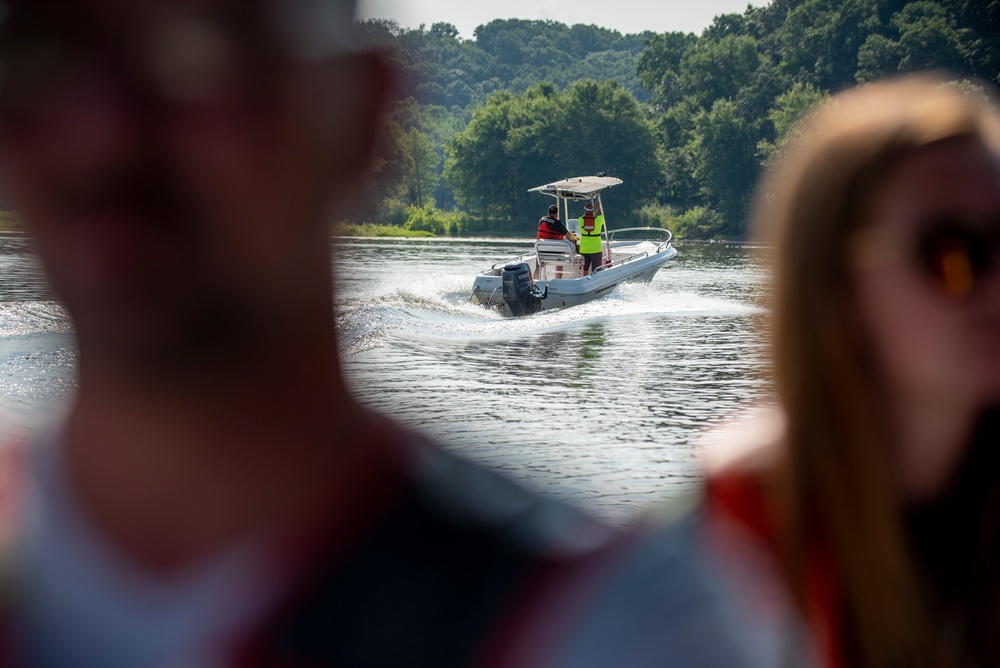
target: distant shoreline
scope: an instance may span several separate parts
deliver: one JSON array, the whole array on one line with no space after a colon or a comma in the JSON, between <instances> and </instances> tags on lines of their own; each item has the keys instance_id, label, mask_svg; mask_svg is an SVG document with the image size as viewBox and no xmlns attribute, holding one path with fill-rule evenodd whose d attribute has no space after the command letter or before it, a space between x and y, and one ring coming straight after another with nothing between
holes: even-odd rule
<instances>
[{"instance_id":1,"label":"distant shoreline","mask_svg":"<svg viewBox=\"0 0 1000 668\"><path fill-rule=\"evenodd\" d=\"M499 242L534 241L532 237L519 237L515 238L507 237L466 237L434 236L392 237L388 236L344 235L333 234L330 238L361 239L371 239L401 241L452 241L456 242L465 241L495 241ZM703 239L674 239L674 243L706 245L713 245L718 244L723 245L746 246L767 245L751 240ZM0 230L0 238L14 238L29 236L27 231Z\"/></svg>"}]
</instances>

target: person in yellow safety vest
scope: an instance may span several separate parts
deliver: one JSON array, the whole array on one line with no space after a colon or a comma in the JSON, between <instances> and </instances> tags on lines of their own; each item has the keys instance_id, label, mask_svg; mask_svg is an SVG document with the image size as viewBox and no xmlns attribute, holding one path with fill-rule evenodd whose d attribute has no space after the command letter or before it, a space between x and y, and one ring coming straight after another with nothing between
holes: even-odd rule
<instances>
[{"instance_id":1,"label":"person in yellow safety vest","mask_svg":"<svg viewBox=\"0 0 1000 668\"><path fill-rule=\"evenodd\" d=\"M596 211L593 203L589 203L585 206L584 214L580 219L580 233L581 237L579 247L580 253L583 257L583 276L587 275L603 266L602 233L605 220L599 203Z\"/></svg>"}]
</instances>

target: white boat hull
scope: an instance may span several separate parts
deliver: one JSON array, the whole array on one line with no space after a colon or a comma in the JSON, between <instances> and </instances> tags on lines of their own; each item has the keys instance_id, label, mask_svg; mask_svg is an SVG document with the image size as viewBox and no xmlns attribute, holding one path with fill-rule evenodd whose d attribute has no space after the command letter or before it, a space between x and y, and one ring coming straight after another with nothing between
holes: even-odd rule
<instances>
[{"instance_id":1,"label":"white boat hull","mask_svg":"<svg viewBox=\"0 0 1000 668\"><path fill-rule=\"evenodd\" d=\"M533 280L535 284L545 296L539 300L539 307L544 310L574 306L598 299L610 293L621 284L627 282L649 282L664 264L677 255L677 251L669 242L658 244L647 241L638 243L616 242L610 247L613 265L586 276L578 276L581 257L573 265L543 266L541 273L544 278ZM537 275L537 262L535 254L527 254L495 265L475 278L473 285L473 298L477 303L504 309L507 315L512 315L503 298L501 272L508 263L524 263L528 265L533 275ZM546 277L555 275L561 267L562 278Z\"/></svg>"}]
</instances>

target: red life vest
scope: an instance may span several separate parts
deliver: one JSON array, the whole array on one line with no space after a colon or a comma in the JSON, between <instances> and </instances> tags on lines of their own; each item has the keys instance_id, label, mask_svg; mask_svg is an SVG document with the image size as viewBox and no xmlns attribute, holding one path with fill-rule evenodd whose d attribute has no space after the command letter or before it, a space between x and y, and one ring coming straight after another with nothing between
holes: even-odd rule
<instances>
[{"instance_id":1,"label":"red life vest","mask_svg":"<svg viewBox=\"0 0 1000 668\"><path fill-rule=\"evenodd\" d=\"M537 232L537 239L563 239L565 235L553 232L550 225L559 222L547 216L540 219Z\"/></svg>"},{"instance_id":2,"label":"red life vest","mask_svg":"<svg viewBox=\"0 0 1000 668\"><path fill-rule=\"evenodd\" d=\"M591 212L585 213L581 219L582 229L587 232L593 232L596 226L595 223L595 215Z\"/></svg>"}]
</instances>

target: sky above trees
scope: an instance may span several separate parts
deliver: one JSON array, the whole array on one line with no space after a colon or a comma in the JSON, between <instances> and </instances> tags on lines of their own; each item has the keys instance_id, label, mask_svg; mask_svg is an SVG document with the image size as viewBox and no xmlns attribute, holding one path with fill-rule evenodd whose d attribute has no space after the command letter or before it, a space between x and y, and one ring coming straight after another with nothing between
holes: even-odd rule
<instances>
[{"instance_id":1,"label":"sky above trees","mask_svg":"<svg viewBox=\"0 0 1000 668\"><path fill-rule=\"evenodd\" d=\"M472 38L475 28L498 18L516 18L536 20L554 20L569 25L578 24L592 24L630 34L651 30L657 32L690 32L699 33L710 24L716 15L728 13L742 13L748 5L761 6L768 4L768 0L661 0L654 2L647 0L505 0L501 2L470 2L466 0L359 0L359 19L376 18L393 19L403 27L415 28L422 24L429 26L437 22L451 23L457 28L461 37Z\"/></svg>"}]
</instances>

